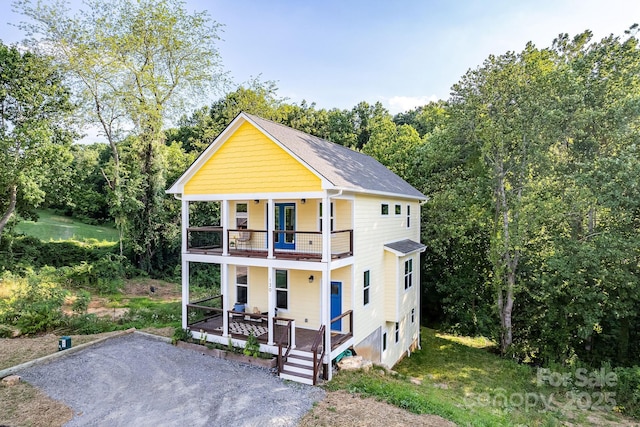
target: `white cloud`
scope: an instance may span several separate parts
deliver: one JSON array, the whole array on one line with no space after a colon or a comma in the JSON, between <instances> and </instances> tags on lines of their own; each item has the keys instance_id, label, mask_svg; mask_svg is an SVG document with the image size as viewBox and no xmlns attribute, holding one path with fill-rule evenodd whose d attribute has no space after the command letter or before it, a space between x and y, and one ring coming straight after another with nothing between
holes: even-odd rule
<instances>
[{"instance_id":1,"label":"white cloud","mask_svg":"<svg viewBox=\"0 0 640 427\"><path fill-rule=\"evenodd\" d=\"M396 114L401 112L405 112L412 109L416 107L425 105L432 101L437 101L438 97L434 95L429 96L417 96L413 97L409 96L394 96L389 98L383 97L382 100L383 104L387 107L391 114Z\"/></svg>"}]
</instances>

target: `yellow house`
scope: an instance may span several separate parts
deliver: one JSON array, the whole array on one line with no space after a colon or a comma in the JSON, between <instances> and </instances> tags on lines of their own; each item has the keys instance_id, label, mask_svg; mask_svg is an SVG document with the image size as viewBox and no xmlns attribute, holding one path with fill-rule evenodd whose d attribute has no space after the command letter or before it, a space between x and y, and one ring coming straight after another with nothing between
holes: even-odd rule
<instances>
[{"instance_id":1,"label":"yellow house","mask_svg":"<svg viewBox=\"0 0 640 427\"><path fill-rule=\"evenodd\" d=\"M172 186L167 192L182 200L182 284L183 294L182 327L191 329L195 339L206 333L207 341L243 346L250 334L256 336L262 351L278 355L280 377L315 384L319 375L331 379L331 362L348 350L370 360L390 367L419 344L419 253L426 249L420 242L420 204L426 197L371 157L319 138L249 114L241 112ZM197 263L218 264L220 269L219 294L199 301L190 301L189 267ZM190 208L203 203L214 203L220 214L209 223L190 227Z\"/></svg>"}]
</instances>

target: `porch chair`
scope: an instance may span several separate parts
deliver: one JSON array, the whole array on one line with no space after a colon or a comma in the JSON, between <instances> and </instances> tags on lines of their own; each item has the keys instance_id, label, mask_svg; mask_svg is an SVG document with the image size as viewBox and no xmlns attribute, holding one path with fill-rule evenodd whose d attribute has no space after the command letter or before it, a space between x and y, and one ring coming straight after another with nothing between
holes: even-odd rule
<instances>
[{"instance_id":1,"label":"porch chair","mask_svg":"<svg viewBox=\"0 0 640 427\"><path fill-rule=\"evenodd\" d=\"M237 249L251 250L252 249L251 242L251 232L249 231L241 231L236 239L236 245Z\"/></svg>"}]
</instances>

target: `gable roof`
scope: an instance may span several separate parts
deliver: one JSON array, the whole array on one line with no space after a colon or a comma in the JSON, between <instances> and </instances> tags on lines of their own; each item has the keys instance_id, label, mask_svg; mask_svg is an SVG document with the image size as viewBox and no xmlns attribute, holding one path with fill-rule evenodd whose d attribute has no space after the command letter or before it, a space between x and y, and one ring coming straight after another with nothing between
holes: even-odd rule
<instances>
[{"instance_id":1,"label":"gable roof","mask_svg":"<svg viewBox=\"0 0 640 427\"><path fill-rule=\"evenodd\" d=\"M426 200L424 195L372 157L331 142L265 119L242 112L231 123L172 186L167 193L181 193L184 185L193 174L213 153L212 148L219 145L220 140L225 140L230 135L226 132L245 121L250 123L285 149L335 189L359 192L409 197L413 199Z\"/></svg>"}]
</instances>

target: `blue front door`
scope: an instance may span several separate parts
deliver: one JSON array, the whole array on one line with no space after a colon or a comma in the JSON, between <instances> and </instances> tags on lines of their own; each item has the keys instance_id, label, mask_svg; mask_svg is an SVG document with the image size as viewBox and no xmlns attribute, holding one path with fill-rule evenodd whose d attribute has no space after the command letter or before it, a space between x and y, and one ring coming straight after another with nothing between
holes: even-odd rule
<instances>
[{"instance_id":1,"label":"blue front door","mask_svg":"<svg viewBox=\"0 0 640 427\"><path fill-rule=\"evenodd\" d=\"M275 223L276 227L275 246L276 249L288 249L292 250L295 249L295 216L295 203L275 203Z\"/></svg>"},{"instance_id":2,"label":"blue front door","mask_svg":"<svg viewBox=\"0 0 640 427\"><path fill-rule=\"evenodd\" d=\"M342 283L340 282L335 282L331 281L331 317L332 319L342 314L342 291L341 293ZM331 324L331 330L341 331L341 323L342 319L336 321Z\"/></svg>"}]
</instances>

